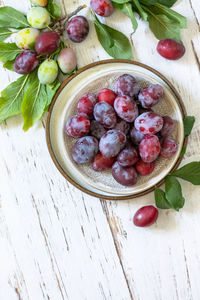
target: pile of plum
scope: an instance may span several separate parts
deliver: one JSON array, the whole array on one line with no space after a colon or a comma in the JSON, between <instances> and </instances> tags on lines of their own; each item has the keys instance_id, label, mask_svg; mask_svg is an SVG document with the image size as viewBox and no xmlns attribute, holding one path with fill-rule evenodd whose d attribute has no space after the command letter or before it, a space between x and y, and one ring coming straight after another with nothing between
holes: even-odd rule
<instances>
[{"instance_id":1,"label":"pile of plum","mask_svg":"<svg viewBox=\"0 0 200 300\"><path fill-rule=\"evenodd\" d=\"M79 101L77 107L77 115L71 117L67 122L65 127L65 131L68 136L77 139L72 150L72 158L78 164L84 164L92 162L92 168L96 171L103 171L112 167L112 175L117 182L125 186L131 186L137 183L138 175L147 175L153 172L158 157L169 158L175 154L178 148L177 144L170 136L174 129L174 121L168 116L163 117L153 111L151 108L161 100L163 96L163 88L157 84L152 84L145 88L141 89L139 84L135 78L128 74L123 74L115 81L115 92L109 89L105 88L99 91L98 95L90 93L83 95Z\"/></svg>"},{"instance_id":2,"label":"pile of plum","mask_svg":"<svg viewBox=\"0 0 200 300\"><path fill-rule=\"evenodd\" d=\"M52 84L56 79L60 70L63 74L69 74L74 71L77 65L77 60L76 55L73 49L65 46L64 42L62 40L62 36L65 30L64 26L61 31L61 23L52 23L50 14L47 9L42 6L47 6L48 2L47 0L31 0L32 5L38 5L33 7L27 12L27 20L31 27L20 30L15 37L15 42L18 48L24 50L16 58L14 64L14 69L16 73L23 74L28 74L34 71L38 66L38 78L41 84ZM75 16L68 21L66 28L69 39L76 43L82 42L87 36L89 32L89 25L87 19L82 16ZM83 4L79 10L85 7Z\"/></svg>"}]
</instances>

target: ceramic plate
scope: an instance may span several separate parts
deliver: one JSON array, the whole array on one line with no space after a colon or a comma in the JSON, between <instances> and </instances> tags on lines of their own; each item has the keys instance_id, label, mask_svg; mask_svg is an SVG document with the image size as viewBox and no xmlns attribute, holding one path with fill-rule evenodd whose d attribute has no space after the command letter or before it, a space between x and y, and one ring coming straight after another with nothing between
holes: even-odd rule
<instances>
[{"instance_id":1,"label":"ceramic plate","mask_svg":"<svg viewBox=\"0 0 200 300\"><path fill-rule=\"evenodd\" d=\"M170 82L161 74L149 67L145 65L131 61L117 60L109 60L92 64L80 69L76 75L69 78L64 82L55 96L48 113L46 132L48 148L52 158L57 167L64 177L81 190L94 196L110 199L127 199L142 195L153 190L156 185L160 185L167 174L176 168L180 162L180 153L184 143L186 144L184 137L183 117L185 116L185 110L179 95ZM72 115L76 114L77 103L82 95L89 92L96 93L103 88L109 88L113 89L116 78L125 73L133 75L139 82L142 88L150 83L163 85L164 93L164 98L152 109L163 116L168 114L176 123L175 129L171 137L177 141L178 145L178 152L170 159L159 158L153 173L147 176L139 176L137 184L131 187L126 187L117 183L112 176L110 170L102 172L96 172L91 168L91 164L83 165L77 165L72 159L71 154L71 150L76 140L67 136L64 131L66 122Z\"/></svg>"}]
</instances>

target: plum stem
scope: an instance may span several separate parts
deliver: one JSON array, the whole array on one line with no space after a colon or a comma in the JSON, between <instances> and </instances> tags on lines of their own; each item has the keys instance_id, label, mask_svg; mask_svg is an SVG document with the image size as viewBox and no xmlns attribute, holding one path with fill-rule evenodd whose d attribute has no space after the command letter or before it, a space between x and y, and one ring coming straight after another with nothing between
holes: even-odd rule
<instances>
[{"instance_id":1,"label":"plum stem","mask_svg":"<svg viewBox=\"0 0 200 300\"><path fill-rule=\"evenodd\" d=\"M54 30L49 26L47 24L47 28L51 31Z\"/></svg>"}]
</instances>

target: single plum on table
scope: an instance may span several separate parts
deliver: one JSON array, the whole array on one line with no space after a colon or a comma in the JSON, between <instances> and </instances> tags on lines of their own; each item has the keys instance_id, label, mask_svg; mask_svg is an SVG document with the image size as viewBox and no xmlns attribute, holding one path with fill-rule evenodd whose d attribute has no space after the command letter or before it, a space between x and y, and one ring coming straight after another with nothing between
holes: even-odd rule
<instances>
[{"instance_id":1,"label":"single plum on table","mask_svg":"<svg viewBox=\"0 0 200 300\"><path fill-rule=\"evenodd\" d=\"M77 65L77 60L76 55L73 49L71 48L63 48L60 52L57 59L59 67L64 74L67 74L72 72L76 69Z\"/></svg>"},{"instance_id":2,"label":"single plum on table","mask_svg":"<svg viewBox=\"0 0 200 300\"><path fill-rule=\"evenodd\" d=\"M77 140L73 147L72 152L72 157L74 161L78 164L83 164L91 162L94 158L98 152L98 141L96 138L89 136L85 136Z\"/></svg>"},{"instance_id":3,"label":"single plum on table","mask_svg":"<svg viewBox=\"0 0 200 300\"><path fill-rule=\"evenodd\" d=\"M177 144L174 140L170 138L165 138L163 142L161 148L160 156L164 158L170 158L176 153L178 149L178 145Z\"/></svg>"},{"instance_id":4,"label":"single plum on table","mask_svg":"<svg viewBox=\"0 0 200 300\"><path fill-rule=\"evenodd\" d=\"M163 39L165 40L161 40L158 42L157 49L158 53L165 58L171 60L177 60L181 58L185 53L185 47L181 42L171 39Z\"/></svg>"},{"instance_id":5,"label":"single plum on table","mask_svg":"<svg viewBox=\"0 0 200 300\"><path fill-rule=\"evenodd\" d=\"M101 137L99 145L99 149L103 156L108 157L115 157L125 145L126 141L126 135L120 131L118 130L109 130Z\"/></svg>"},{"instance_id":6,"label":"single plum on table","mask_svg":"<svg viewBox=\"0 0 200 300\"><path fill-rule=\"evenodd\" d=\"M113 163L115 162L115 158L113 157L104 157L100 152L95 158L93 162L92 167L95 171L103 171L112 167Z\"/></svg>"},{"instance_id":7,"label":"single plum on table","mask_svg":"<svg viewBox=\"0 0 200 300\"><path fill-rule=\"evenodd\" d=\"M30 73L38 66L39 62L39 60L37 56L36 52L28 50L25 50L25 51L19 54L15 60L14 65L14 69L16 73L21 74L26 74Z\"/></svg>"},{"instance_id":8,"label":"single plum on table","mask_svg":"<svg viewBox=\"0 0 200 300\"><path fill-rule=\"evenodd\" d=\"M120 165L117 160L113 165L112 168L112 174L115 180L122 185L127 186L131 186L136 184L138 176L136 171L134 167L132 166L128 167L124 167L120 166Z\"/></svg>"},{"instance_id":9,"label":"single plum on table","mask_svg":"<svg viewBox=\"0 0 200 300\"><path fill-rule=\"evenodd\" d=\"M146 227L151 225L155 223L158 217L158 209L151 205L147 206L145 206L139 209L135 214L133 220L134 225L138 226L139 227Z\"/></svg>"},{"instance_id":10,"label":"single plum on table","mask_svg":"<svg viewBox=\"0 0 200 300\"><path fill-rule=\"evenodd\" d=\"M49 32L44 32L40 34L36 41L35 46L36 52L40 55L46 55L50 54L54 52L58 49L60 42L60 36L57 32L53 31L47 31Z\"/></svg>"},{"instance_id":11,"label":"single plum on table","mask_svg":"<svg viewBox=\"0 0 200 300\"><path fill-rule=\"evenodd\" d=\"M107 130L98 122L96 120L92 120L91 122L90 131L91 135L97 138L98 139L99 139L105 134Z\"/></svg>"},{"instance_id":12,"label":"single plum on table","mask_svg":"<svg viewBox=\"0 0 200 300\"><path fill-rule=\"evenodd\" d=\"M114 8L112 2L109 0L91 0L90 3L90 5L92 9L96 14L101 16L104 17L109 17L113 12Z\"/></svg>"},{"instance_id":13,"label":"single plum on table","mask_svg":"<svg viewBox=\"0 0 200 300\"><path fill-rule=\"evenodd\" d=\"M100 90L97 97L99 102L101 101L105 101L106 102L110 105L113 106L114 104L114 102L117 96L112 90L105 88L101 90Z\"/></svg>"},{"instance_id":14,"label":"single plum on table","mask_svg":"<svg viewBox=\"0 0 200 300\"><path fill-rule=\"evenodd\" d=\"M168 116L164 116L163 119L164 123L162 128L160 132L161 136L163 137L167 137L174 131L175 125L174 120L172 119Z\"/></svg>"},{"instance_id":15,"label":"single plum on table","mask_svg":"<svg viewBox=\"0 0 200 300\"><path fill-rule=\"evenodd\" d=\"M103 101L95 104L94 109L94 117L96 121L97 121L104 126L104 127L109 129L115 127L115 126L117 122L117 117L113 107L106 102L104 101Z\"/></svg>"},{"instance_id":16,"label":"single plum on table","mask_svg":"<svg viewBox=\"0 0 200 300\"><path fill-rule=\"evenodd\" d=\"M153 112L147 112L142 114L137 117L134 123L135 128L139 131L144 134L154 134L158 132L162 129L163 125L163 118L159 115L152 111Z\"/></svg>"},{"instance_id":17,"label":"single plum on table","mask_svg":"<svg viewBox=\"0 0 200 300\"><path fill-rule=\"evenodd\" d=\"M157 136L153 135L146 135L140 143L139 148L139 152L141 159L145 162L149 163L154 161L155 160L156 160L160 153L161 148L159 140Z\"/></svg>"},{"instance_id":18,"label":"single plum on table","mask_svg":"<svg viewBox=\"0 0 200 300\"><path fill-rule=\"evenodd\" d=\"M93 117L93 113L94 107L97 101L97 98L95 94L89 93L84 95L83 95L79 101L77 107L78 113L79 115L87 117L88 119L92 119Z\"/></svg>"},{"instance_id":19,"label":"single plum on table","mask_svg":"<svg viewBox=\"0 0 200 300\"><path fill-rule=\"evenodd\" d=\"M127 122L132 123L138 116L138 110L136 102L133 100L128 96L119 96L115 99L114 106L115 110L117 114L119 117Z\"/></svg>"},{"instance_id":20,"label":"single plum on table","mask_svg":"<svg viewBox=\"0 0 200 300\"><path fill-rule=\"evenodd\" d=\"M134 98L138 95L140 88L140 87L137 81L132 75L128 74L123 74L116 80L115 87L115 91L118 95L123 96L128 96Z\"/></svg>"},{"instance_id":21,"label":"single plum on table","mask_svg":"<svg viewBox=\"0 0 200 300\"><path fill-rule=\"evenodd\" d=\"M86 39L87 36L89 32L89 26L88 22L86 18L82 16L74 16L69 22L67 26L67 30L68 36L73 42L79 43Z\"/></svg>"},{"instance_id":22,"label":"single plum on table","mask_svg":"<svg viewBox=\"0 0 200 300\"><path fill-rule=\"evenodd\" d=\"M156 160L152 162L144 162L141 158L136 164L135 166L136 170L139 174L144 176L147 175L151 174L152 173L154 169L156 164Z\"/></svg>"},{"instance_id":23,"label":"single plum on table","mask_svg":"<svg viewBox=\"0 0 200 300\"><path fill-rule=\"evenodd\" d=\"M162 86L161 86L158 84L152 84L147 87L141 90L138 96L138 99L140 103L143 108L150 108L158 103L163 96L164 92Z\"/></svg>"},{"instance_id":24,"label":"single plum on table","mask_svg":"<svg viewBox=\"0 0 200 300\"><path fill-rule=\"evenodd\" d=\"M75 138L80 138L88 134L90 129L90 122L86 117L82 116L74 115L76 116L71 117L67 122L65 127L65 131L68 136Z\"/></svg>"},{"instance_id":25,"label":"single plum on table","mask_svg":"<svg viewBox=\"0 0 200 300\"><path fill-rule=\"evenodd\" d=\"M118 162L122 167L126 167L134 165L139 159L139 156L137 150L133 147L130 146L125 148L118 154L117 159Z\"/></svg>"}]
</instances>

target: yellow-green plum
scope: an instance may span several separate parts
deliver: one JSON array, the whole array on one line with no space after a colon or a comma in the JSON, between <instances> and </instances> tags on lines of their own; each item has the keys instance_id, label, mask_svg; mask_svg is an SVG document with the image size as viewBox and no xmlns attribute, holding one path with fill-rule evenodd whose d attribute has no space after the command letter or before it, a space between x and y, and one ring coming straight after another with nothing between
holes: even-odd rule
<instances>
[{"instance_id":1,"label":"yellow-green plum","mask_svg":"<svg viewBox=\"0 0 200 300\"><path fill-rule=\"evenodd\" d=\"M40 31L38 29L34 28L27 28L20 30L17 34L15 38L16 45L21 49L27 49L25 50L32 49L40 33Z\"/></svg>"},{"instance_id":2,"label":"yellow-green plum","mask_svg":"<svg viewBox=\"0 0 200 300\"><path fill-rule=\"evenodd\" d=\"M66 74L71 72L76 68L77 62L76 56L74 50L70 48L66 48L62 49L58 56L58 64L62 72Z\"/></svg>"},{"instance_id":3,"label":"yellow-green plum","mask_svg":"<svg viewBox=\"0 0 200 300\"><path fill-rule=\"evenodd\" d=\"M47 27L50 23L50 21L51 21L49 12L44 8L42 7L34 7L30 9L27 14L27 19L29 23L33 28L42 29Z\"/></svg>"},{"instance_id":4,"label":"yellow-green plum","mask_svg":"<svg viewBox=\"0 0 200 300\"><path fill-rule=\"evenodd\" d=\"M58 75L58 67L57 62L51 59L46 59L40 66L38 70L38 77L41 83L44 84L50 84L54 82Z\"/></svg>"},{"instance_id":5,"label":"yellow-green plum","mask_svg":"<svg viewBox=\"0 0 200 300\"><path fill-rule=\"evenodd\" d=\"M31 3L36 6L40 6L43 7L47 6L48 1L46 0L31 0Z\"/></svg>"}]
</instances>

